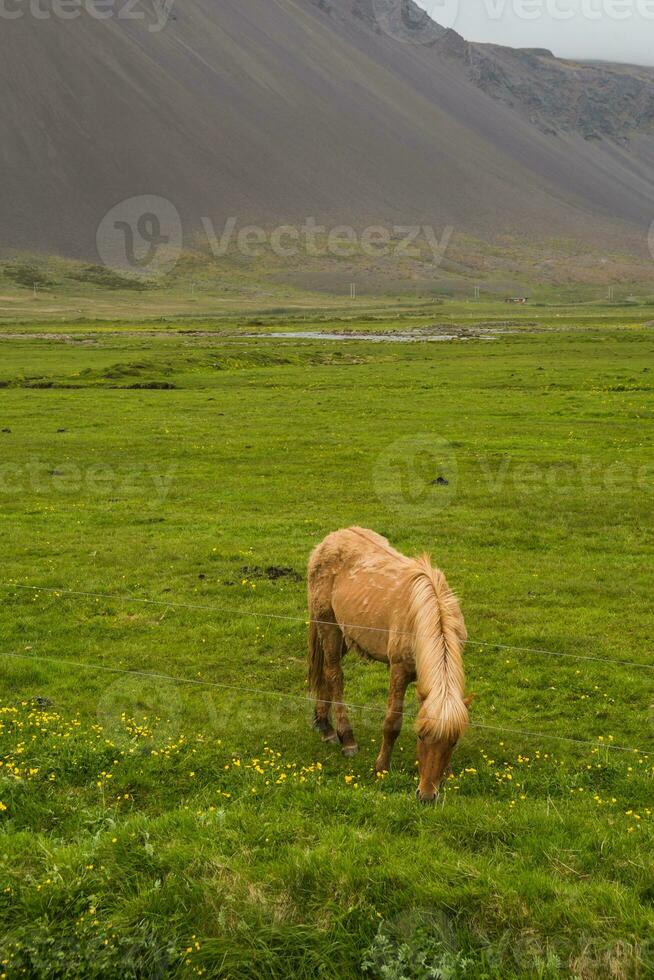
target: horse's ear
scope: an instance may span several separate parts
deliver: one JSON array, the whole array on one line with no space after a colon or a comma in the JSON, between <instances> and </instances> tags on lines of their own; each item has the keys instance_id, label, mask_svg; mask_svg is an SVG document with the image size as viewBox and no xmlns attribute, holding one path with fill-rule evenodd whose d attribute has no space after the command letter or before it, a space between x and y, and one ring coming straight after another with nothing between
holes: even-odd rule
<instances>
[{"instance_id":1,"label":"horse's ear","mask_svg":"<svg viewBox=\"0 0 654 980\"><path fill-rule=\"evenodd\" d=\"M473 693L464 698L464 703L468 709L469 708L470 708L477 696L477 693Z\"/></svg>"}]
</instances>

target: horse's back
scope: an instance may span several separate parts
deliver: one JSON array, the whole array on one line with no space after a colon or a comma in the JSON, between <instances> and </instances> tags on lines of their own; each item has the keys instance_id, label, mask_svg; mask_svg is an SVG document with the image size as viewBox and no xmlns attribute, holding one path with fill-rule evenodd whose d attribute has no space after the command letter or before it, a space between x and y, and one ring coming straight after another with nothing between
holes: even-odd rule
<instances>
[{"instance_id":1,"label":"horse's back","mask_svg":"<svg viewBox=\"0 0 654 980\"><path fill-rule=\"evenodd\" d=\"M315 614L323 615L329 610L340 624L348 624L344 631L360 650L369 652L373 657L381 659L385 653L387 637L386 632L394 628L398 615L407 607L409 574L413 562L392 548L387 539L369 529L354 527L332 532L314 549L309 562L309 603ZM351 624L359 624L363 629L353 628Z\"/></svg>"},{"instance_id":2,"label":"horse's back","mask_svg":"<svg viewBox=\"0 0 654 980\"><path fill-rule=\"evenodd\" d=\"M393 548L385 537L370 529L353 526L330 533L313 551L309 560L309 574L327 563L338 565L359 560L370 561L379 560L382 556L405 565L409 560Z\"/></svg>"}]
</instances>

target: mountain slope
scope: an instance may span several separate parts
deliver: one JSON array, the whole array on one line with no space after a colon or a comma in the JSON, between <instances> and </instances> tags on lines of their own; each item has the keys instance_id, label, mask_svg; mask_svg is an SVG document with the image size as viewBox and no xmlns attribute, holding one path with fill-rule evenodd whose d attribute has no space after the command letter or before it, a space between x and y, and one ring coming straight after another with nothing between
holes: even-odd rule
<instances>
[{"instance_id":1,"label":"mountain slope","mask_svg":"<svg viewBox=\"0 0 654 980\"><path fill-rule=\"evenodd\" d=\"M167 26L156 34L149 21L77 19L73 21L21 19L2 23L0 65L4 96L0 103L0 241L4 245L93 255L97 223L116 202L140 194L159 194L175 204L190 235L207 215L218 229L230 215L245 223L301 222L310 215L325 223L430 223L489 238L506 231L537 238L567 235L587 240L638 241L654 214L654 144L647 107L647 71L640 72L644 109L638 122L594 140L566 118L553 134L542 106L530 112L529 99L539 78L516 53L467 44L455 34L435 28L427 43L407 43L381 30L377 0L180 0ZM549 72L570 73L567 64L524 52ZM593 85L602 90L602 69L595 65ZM560 93L564 83L550 80L550 89Z\"/></svg>"}]
</instances>

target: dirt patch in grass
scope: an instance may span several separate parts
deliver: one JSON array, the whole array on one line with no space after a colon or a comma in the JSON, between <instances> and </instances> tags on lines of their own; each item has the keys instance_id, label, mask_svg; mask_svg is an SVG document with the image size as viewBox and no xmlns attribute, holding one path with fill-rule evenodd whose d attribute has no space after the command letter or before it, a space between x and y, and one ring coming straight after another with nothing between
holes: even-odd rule
<instances>
[{"instance_id":1,"label":"dirt patch in grass","mask_svg":"<svg viewBox=\"0 0 654 980\"><path fill-rule=\"evenodd\" d=\"M239 570L242 575L249 578L267 579L271 581L275 581L285 578L291 581L298 582L302 581L303 577L296 571L290 567L272 565L265 567L255 565L253 566L244 566Z\"/></svg>"}]
</instances>

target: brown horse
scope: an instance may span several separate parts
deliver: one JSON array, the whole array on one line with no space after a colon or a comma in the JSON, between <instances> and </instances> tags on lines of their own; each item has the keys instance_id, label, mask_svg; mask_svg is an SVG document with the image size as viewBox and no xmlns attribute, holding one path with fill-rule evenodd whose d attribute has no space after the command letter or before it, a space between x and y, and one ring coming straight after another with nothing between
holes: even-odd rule
<instances>
[{"instance_id":1,"label":"brown horse","mask_svg":"<svg viewBox=\"0 0 654 980\"><path fill-rule=\"evenodd\" d=\"M393 747L402 727L404 698L409 683L416 680L420 707L416 722L419 775L418 798L424 802L435 802L442 777L449 764L454 747L468 724L469 699L465 699L462 654L467 635L461 609L442 572L432 566L427 556L411 560L393 549L385 538L370 530L354 527L331 533L314 549L308 564L308 591L310 616L309 645L309 685L316 698L315 725L326 742L340 742L346 757L359 751L343 700L342 658L348 649L391 667L387 711L383 727L383 743L375 764L378 772L388 771ZM336 730L332 727L331 708L335 712Z\"/></svg>"}]
</instances>

